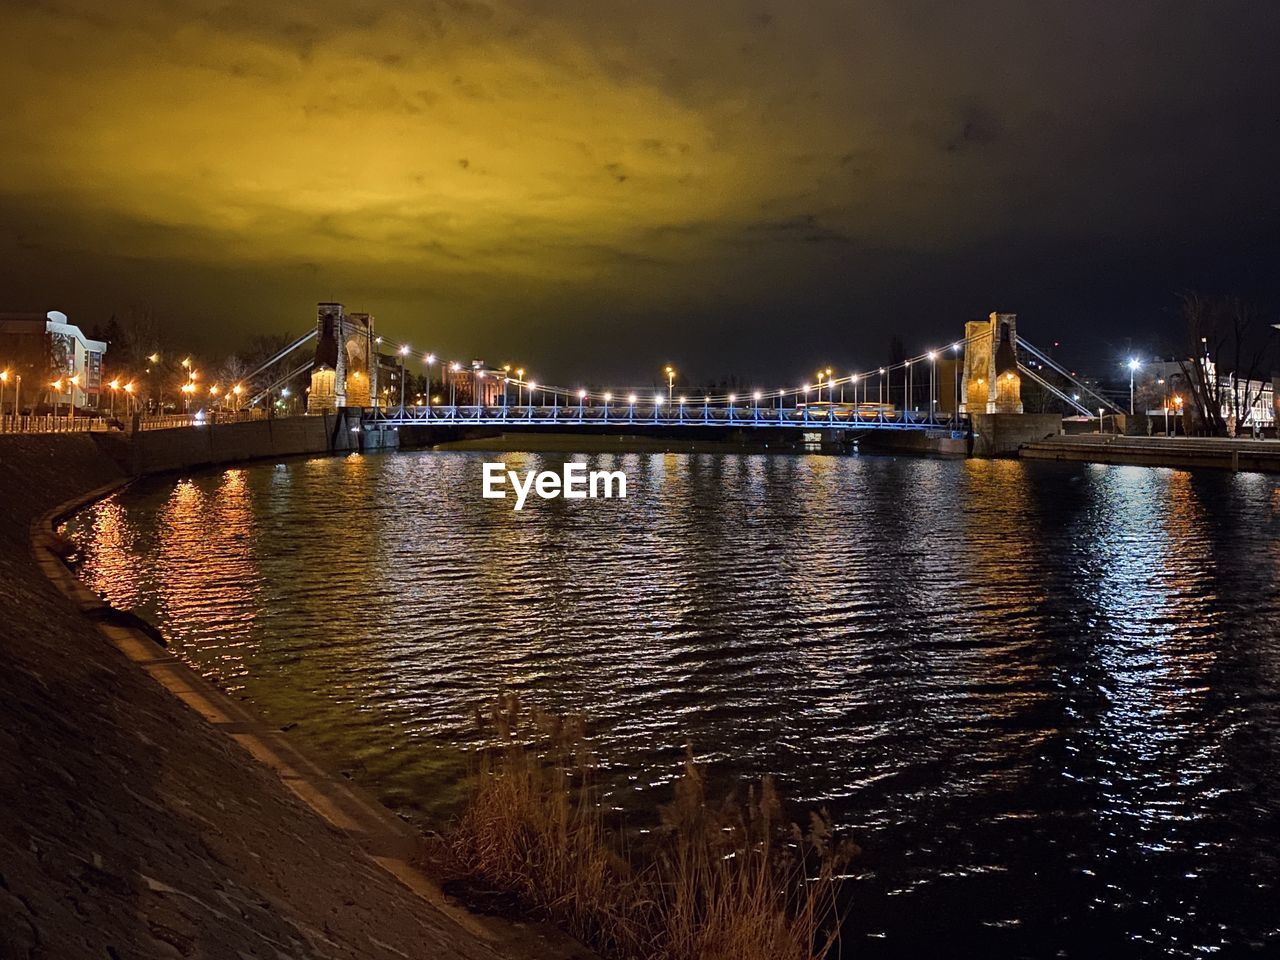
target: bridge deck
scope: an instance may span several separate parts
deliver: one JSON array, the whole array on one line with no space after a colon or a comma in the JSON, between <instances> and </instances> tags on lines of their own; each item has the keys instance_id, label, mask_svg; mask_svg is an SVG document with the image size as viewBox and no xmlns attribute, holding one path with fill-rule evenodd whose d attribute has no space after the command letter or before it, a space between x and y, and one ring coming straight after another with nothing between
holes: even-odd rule
<instances>
[{"instance_id":1,"label":"bridge deck","mask_svg":"<svg viewBox=\"0 0 1280 960\"><path fill-rule=\"evenodd\" d=\"M833 407L815 413L807 408L679 405L673 415L662 405L619 405L601 406L411 406L366 411L365 423L393 426L428 425L539 427L571 426L708 427L754 429L782 428L798 429L958 431L964 429L964 419L915 412Z\"/></svg>"}]
</instances>

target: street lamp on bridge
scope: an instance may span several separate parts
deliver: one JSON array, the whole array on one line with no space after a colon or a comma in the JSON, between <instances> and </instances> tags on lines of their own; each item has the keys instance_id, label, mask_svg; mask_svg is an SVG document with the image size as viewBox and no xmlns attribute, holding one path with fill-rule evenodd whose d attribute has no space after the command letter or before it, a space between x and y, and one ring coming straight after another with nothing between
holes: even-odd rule
<instances>
[{"instance_id":1,"label":"street lamp on bridge","mask_svg":"<svg viewBox=\"0 0 1280 960\"><path fill-rule=\"evenodd\" d=\"M408 344L402 344L398 351L400 359L399 363L400 369L400 407L402 412L405 404L405 357L409 354L410 348Z\"/></svg>"},{"instance_id":2,"label":"street lamp on bridge","mask_svg":"<svg viewBox=\"0 0 1280 960\"><path fill-rule=\"evenodd\" d=\"M424 356L424 362L427 366L426 403L427 408L430 409L431 401L431 366L434 365L437 359L435 353L429 353Z\"/></svg>"},{"instance_id":3,"label":"street lamp on bridge","mask_svg":"<svg viewBox=\"0 0 1280 960\"><path fill-rule=\"evenodd\" d=\"M928 412L931 418L936 412L936 351L930 350L927 355L931 365L930 372L930 403Z\"/></svg>"}]
</instances>

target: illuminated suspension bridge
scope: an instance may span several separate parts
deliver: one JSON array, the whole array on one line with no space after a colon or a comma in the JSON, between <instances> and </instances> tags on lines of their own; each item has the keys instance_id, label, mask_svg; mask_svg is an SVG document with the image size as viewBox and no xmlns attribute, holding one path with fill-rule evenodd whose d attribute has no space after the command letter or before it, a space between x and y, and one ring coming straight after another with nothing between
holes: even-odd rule
<instances>
[{"instance_id":1,"label":"illuminated suspension bridge","mask_svg":"<svg viewBox=\"0 0 1280 960\"><path fill-rule=\"evenodd\" d=\"M1014 375L1013 359L997 372L997 317L968 324L965 339L891 363L838 376L830 367L799 386L720 393L678 394L671 369L666 388L597 390L549 385L525 378L523 370L484 371L438 360L434 353L419 354L407 344L373 336L371 321L363 314L356 332L367 338L362 355L340 305L322 304L319 324L267 360L250 377L258 384L249 401L256 404L305 374L312 373L311 406L316 407L318 383L331 391L334 406L363 407L363 420L371 427L436 426L524 428L597 428L708 427L745 430L962 431L968 413L999 410L997 384L991 384L991 405L986 404L987 379ZM433 402L429 391L419 404L390 403L368 382L371 374L376 378L376 358L388 349L398 362L402 390L408 363L421 361L429 378L437 362L444 376L477 378L470 391L476 399L489 392L496 402L462 404ZM1115 411L1114 404L1088 389L1049 355L1015 333L1006 333L1018 377L1036 383L1066 411L1092 418L1101 409ZM481 391L479 379L487 376L501 383L498 389ZM316 340L315 356L299 360L299 351ZM970 351L991 361L985 366L967 361ZM352 387L362 375L366 378L363 395ZM970 396L976 389L984 394L981 408Z\"/></svg>"}]
</instances>

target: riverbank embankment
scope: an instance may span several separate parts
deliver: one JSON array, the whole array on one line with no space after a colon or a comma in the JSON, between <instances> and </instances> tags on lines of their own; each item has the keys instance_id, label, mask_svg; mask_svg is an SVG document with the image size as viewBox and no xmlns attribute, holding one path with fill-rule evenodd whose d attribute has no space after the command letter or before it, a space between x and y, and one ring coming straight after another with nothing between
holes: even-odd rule
<instances>
[{"instance_id":1,"label":"riverbank embankment","mask_svg":"<svg viewBox=\"0 0 1280 960\"><path fill-rule=\"evenodd\" d=\"M1263 440L1187 437L1134 437L1113 435L1083 434L1058 436L1024 444L1019 451L1019 456L1026 459L1197 469L1203 468L1280 473L1280 442Z\"/></svg>"},{"instance_id":2,"label":"riverbank embankment","mask_svg":"<svg viewBox=\"0 0 1280 960\"><path fill-rule=\"evenodd\" d=\"M413 865L422 839L398 819L302 756L279 731L265 729L248 708L222 695L85 588L58 557L62 545L49 526L54 517L127 482L140 451L118 435L0 436L0 856L0 956L7 958L107 958L254 957L485 960L583 955L549 930L472 917L449 904ZM171 470L207 462L207 447L181 452L190 435L166 447L160 430L146 440L153 462ZM262 444L284 437L278 420L265 441L261 427L238 437L228 424L223 438L253 456L268 455Z\"/></svg>"}]
</instances>

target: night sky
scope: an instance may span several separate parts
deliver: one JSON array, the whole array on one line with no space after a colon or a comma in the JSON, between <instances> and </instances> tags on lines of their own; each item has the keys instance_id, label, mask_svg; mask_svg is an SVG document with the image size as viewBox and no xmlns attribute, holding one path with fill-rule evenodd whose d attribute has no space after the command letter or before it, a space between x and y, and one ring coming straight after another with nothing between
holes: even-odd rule
<instances>
[{"instance_id":1,"label":"night sky","mask_svg":"<svg viewBox=\"0 0 1280 960\"><path fill-rule=\"evenodd\" d=\"M746 4L697 0L389 3L368 1L195 3L187 0L31 0L0 4L0 231L3 310L62 308L86 328L114 313L148 308L194 349L225 351L253 331L304 331L320 299L375 313L381 332L444 355L518 362L554 381L648 380L669 360L697 378L734 373L789 383L828 363L851 370L886 359L890 334L901 333L913 353L959 336L964 320L996 309L1019 312L1020 333L1104 365L1133 342L1154 345L1172 322L1177 291L1233 292L1275 300L1280 287L1280 28L1274 2L922 2L883 0Z\"/></svg>"}]
</instances>

